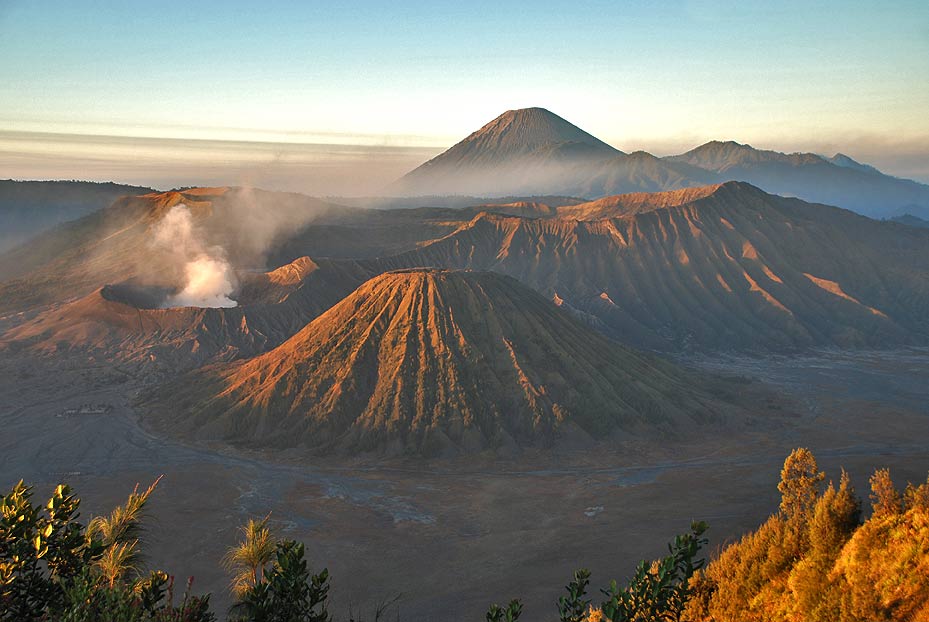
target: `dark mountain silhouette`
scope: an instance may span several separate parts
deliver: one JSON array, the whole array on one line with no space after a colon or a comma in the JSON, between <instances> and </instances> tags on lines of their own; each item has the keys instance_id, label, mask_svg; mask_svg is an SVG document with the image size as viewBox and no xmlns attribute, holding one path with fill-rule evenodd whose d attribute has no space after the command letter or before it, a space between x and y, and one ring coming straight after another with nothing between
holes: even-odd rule
<instances>
[{"instance_id":1,"label":"dark mountain silhouette","mask_svg":"<svg viewBox=\"0 0 929 622\"><path fill-rule=\"evenodd\" d=\"M746 181L771 193L798 197L808 201L840 206L874 218L882 218L898 214L905 207L920 214L929 214L929 186L912 181L886 175L872 167L861 164L842 154L829 158L809 153L786 154L778 152L758 149L731 141L712 141L681 155L664 158L668 161L688 164L716 174L723 180Z\"/></svg>"},{"instance_id":2,"label":"dark mountain silhouette","mask_svg":"<svg viewBox=\"0 0 929 622\"><path fill-rule=\"evenodd\" d=\"M910 226L924 228L929 228L929 221L910 214L905 214L887 219L893 222Z\"/></svg>"},{"instance_id":3,"label":"dark mountain silhouette","mask_svg":"<svg viewBox=\"0 0 929 622\"><path fill-rule=\"evenodd\" d=\"M26 181L0 180L0 252L8 250L45 231L63 223L75 220L92 212L107 207L120 196L152 193L152 189L112 183L100 183L76 181Z\"/></svg>"},{"instance_id":4,"label":"dark mountain silhouette","mask_svg":"<svg viewBox=\"0 0 929 622\"><path fill-rule=\"evenodd\" d=\"M842 153L838 153L830 158L825 158L830 162L838 166L850 168L863 172L867 172L877 174L883 174L876 168L867 164L863 164Z\"/></svg>"}]
</instances>

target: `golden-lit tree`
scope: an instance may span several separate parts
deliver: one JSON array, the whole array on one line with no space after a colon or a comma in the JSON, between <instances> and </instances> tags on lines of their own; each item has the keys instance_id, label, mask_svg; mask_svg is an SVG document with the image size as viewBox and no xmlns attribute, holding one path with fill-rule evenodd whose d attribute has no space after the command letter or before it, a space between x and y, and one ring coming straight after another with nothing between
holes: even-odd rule
<instances>
[{"instance_id":1,"label":"golden-lit tree","mask_svg":"<svg viewBox=\"0 0 929 622\"><path fill-rule=\"evenodd\" d=\"M799 448L792 451L784 463L781 473L781 479L778 488L782 495L780 511L788 521L801 521L806 519L811 513L817 497L820 483L824 480L825 474L819 471L816 460L811 451L805 448Z\"/></svg>"},{"instance_id":2,"label":"golden-lit tree","mask_svg":"<svg viewBox=\"0 0 929 622\"><path fill-rule=\"evenodd\" d=\"M904 493L904 506L908 509L919 507L929 509L929 477L927 477L927 482L917 486L909 482Z\"/></svg>"},{"instance_id":3,"label":"golden-lit tree","mask_svg":"<svg viewBox=\"0 0 929 622\"><path fill-rule=\"evenodd\" d=\"M843 471L838 487L830 483L821 496L816 491L822 476L810 451L794 450L785 463L779 488L783 496L780 512L727 548L693 582L694 593L683 618L688 622L910 622L929 621L929 483L910 487L901 499L886 469L878 470L871 479L874 513L861 525L861 503L851 485L848 474Z\"/></svg>"},{"instance_id":4,"label":"golden-lit tree","mask_svg":"<svg viewBox=\"0 0 929 622\"><path fill-rule=\"evenodd\" d=\"M871 489L871 499L873 511L873 515L877 517L892 514L899 514L903 508L903 500L894 485L890 475L889 469L877 469L870 479Z\"/></svg>"},{"instance_id":5,"label":"golden-lit tree","mask_svg":"<svg viewBox=\"0 0 929 622\"><path fill-rule=\"evenodd\" d=\"M101 573L111 587L130 573L138 574L141 560L140 541L143 531L142 521L146 504L163 476L160 476L145 491L139 492L138 483L124 505L116 507L109 515L94 517L89 523L86 531L88 539L99 539L106 548L105 552L96 563Z\"/></svg>"},{"instance_id":6,"label":"golden-lit tree","mask_svg":"<svg viewBox=\"0 0 929 622\"><path fill-rule=\"evenodd\" d=\"M830 483L823 495L816 502L809 525L809 549L805 557L796 563L791 571L788 581L791 593L791 608L796 619L808 622L834 622L841 598L841 589L834 577L830 577L830 572L842 548L858 527L861 514L861 504L850 482L848 474L843 469L838 490Z\"/></svg>"},{"instance_id":7,"label":"golden-lit tree","mask_svg":"<svg viewBox=\"0 0 929 622\"><path fill-rule=\"evenodd\" d=\"M837 619L843 622L880 620L896 622L916 622L929 620L929 508L917 507L904 512L897 513L887 512L872 516L855 533L843 549L832 572L842 586L842 604Z\"/></svg>"},{"instance_id":8,"label":"golden-lit tree","mask_svg":"<svg viewBox=\"0 0 929 622\"><path fill-rule=\"evenodd\" d=\"M230 587L237 598L242 596L263 579L266 567L274 559L276 543L268 526L269 515L261 520L249 519L246 525L240 528L242 532L242 541L230 548L223 558L223 565L234 574Z\"/></svg>"}]
</instances>

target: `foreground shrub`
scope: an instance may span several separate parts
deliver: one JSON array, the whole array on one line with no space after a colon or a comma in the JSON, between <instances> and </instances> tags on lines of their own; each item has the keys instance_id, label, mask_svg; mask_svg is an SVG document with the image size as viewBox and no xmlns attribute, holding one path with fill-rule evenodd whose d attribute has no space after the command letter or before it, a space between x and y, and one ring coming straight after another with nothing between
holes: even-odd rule
<instances>
[{"instance_id":1,"label":"foreground shrub","mask_svg":"<svg viewBox=\"0 0 929 622\"><path fill-rule=\"evenodd\" d=\"M783 496L779 512L741 540L725 548L692 585L697 596L688 605L683 619L693 622L919 622L929 620L929 484L909 485L902 496L896 489L887 469L877 470L871 479L872 516L861 524L861 503L843 470L838 488L831 483L820 493L821 476L811 452L802 449L794 451L786 460L779 488Z\"/></svg>"},{"instance_id":2,"label":"foreground shrub","mask_svg":"<svg viewBox=\"0 0 929 622\"><path fill-rule=\"evenodd\" d=\"M572 580L566 587L567 595L558 599L559 621L564 622L673 622L679 621L692 592L691 580L695 573L704 566L706 560L698 559L699 552L708 541L701 536L708 530L705 522L693 522L689 533L678 536L668 546L670 555L651 562L641 561L628 584L620 589L614 580L608 589L600 590L607 598L598 608L590 609L591 600L585 598L590 580L590 572L585 569L576 570ZM523 611L520 600L513 600L506 609L493 604L486 615L486 622L515 622Z\"/></svg>"},{"instance_id":3,"label":"foreground shrub","mask_svg":"<svg viewBox=\"0 0 929 622\"><path fill-rule=\"evenodd\" d=\"M0 620L23 622L39 619L52 612L62 609L66 604L65 585L101 558L105 551L104 543L85 533L85 527L77 521L80 501L71 494L71 488L60 484L42 509L32 504L33 489L20 481L0 502Z\"/></svg>"},{"instance_id":4,"label":"foreground shrub","mask_svg":"<svg viewBox=\"0 0 929 622\"><path fill-rule=\"evenodd\" d=\"M173 578L161 572L152 572L149 578L129 586L121 584L111 585L97 577L86 574L66 588L67 607L55 619L64 622L213 622L217 619L210 611L209 596L196 597L189 594L192 581L188 581L187 587L179 605L175 606L173 602Z\"/></svg>"},{"instance_id":5,"label":"foreground shrub","mask_svg":"<svg viewBox=\"0 0 929 622\"><path fill-rule=\"evenodd\" d=\"M232 618L244 622L329 622L330 618L326 606L329 589L329 575L326 569L317 574L310 574L305 556L304 544L293 541L282 541L276 545L274 565L243 594L239 602L232 609Z\"/></svg>"},{"instance_id":6,"label":"foreground shrub","mask_svg":"<svg viewBox=\"0 0 929 622\"><path fill-rule=\"evenodd\" d=\"M609 597L601 606L603 619L612 622L651 622L678 621L691 595L690 581L696 571L704 566L705 560L696 558L707 541L703 536L707 529L706 523L696 522L691 525L691 533L680 535L669 546L669 555L650 564L641 562L632 578L624 589L618 589L615 580L609 590L603 592Z\"/></svg>"},{"instance_id":7,"label":"foreground shrub","mask_svg":"<svg viewBox=\"0 0 929 622\"><path fill-rule=\"evenodd\" d=\"M86 527L77 520L80 502L66 485L59 485L43 509L32 504L32 488L20 482L0 500L0 620L22 622L36 621L89 622L209 622L216 619L209 611L209 597L192 597L189 583L179 606L173 604L173 578L161 571L155 571L145 578L140 573L142 521L144 509L159 480L141 493L137 486L123 506L118 506L108 516L96 517Z\"/></svg>"}]
</instances>

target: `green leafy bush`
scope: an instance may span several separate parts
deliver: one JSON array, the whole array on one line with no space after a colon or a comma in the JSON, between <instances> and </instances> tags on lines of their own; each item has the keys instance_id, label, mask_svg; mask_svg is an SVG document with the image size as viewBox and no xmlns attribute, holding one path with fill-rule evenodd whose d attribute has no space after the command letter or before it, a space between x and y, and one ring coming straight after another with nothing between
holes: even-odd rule
<instances>
[{"instance_id":1,"label":"green leafy bush","mask_svg":"<svg viewBox=\"0 0 929 622\"><path fill-rule=\"evenodd\" d=\"M491 605L486 614L486 622L516 622L519 618L522 612L523 604L517 599L512 599L505 608L495 604Z\"/></svg>"},{"instance_id":2,"label":"green leafy bush","mask_svg":"<svg viewBox=\"0 0 929 622\"><path fill-rule=\"evenodd\" d=\"M275 564L244 593L241 599L233 608L233 615L239 620L253 622L330 622L330 617L326 605L329 589L329 573L325 568L319 574L311 574L306 560L304 544L293 541L282 541L277 544Z\"/></svg>"},{"instance_id":3,"label":"green leafy bush","mask_svg":"<svg viewBox=\"0 0 929 622\"><path fill-rule=\"evenodd\" d=\"M67 485L59 485L43 508L36 507L32 502L33 488L20 481L9 493L0 499L0 620L22 622L40 619L49 612L62 608L65 604L65 585L103 555L105 546L98 540L87 536L83 525L77 522L79 502Z\"/></svg>"}]
</instances>

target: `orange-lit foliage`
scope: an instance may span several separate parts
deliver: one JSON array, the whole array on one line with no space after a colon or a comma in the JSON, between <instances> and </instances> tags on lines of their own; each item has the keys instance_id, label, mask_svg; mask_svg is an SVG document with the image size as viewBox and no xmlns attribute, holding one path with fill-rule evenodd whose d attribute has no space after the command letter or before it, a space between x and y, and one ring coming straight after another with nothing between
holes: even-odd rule
<instances>
[{"instance_id":1,"label":"orange-lit foliage","mask_svg":"<svg viewBox=\"0 0 929 622\"><path fill-rule=\"evenodd\" d=\"M860 525L861 504L843 470L838 488L830 483L821 495L818 490L822 476L810 451L798 448L786 459L779 488L783 496L780 510L758 528L727 548L691 583L694 594L683 619L693 622L802 622L929 621L929 483L909 486L902 497L894 486L887 469L878 470L871 479L873 512L870 518Z\"/></svg>"}]
</instances>

